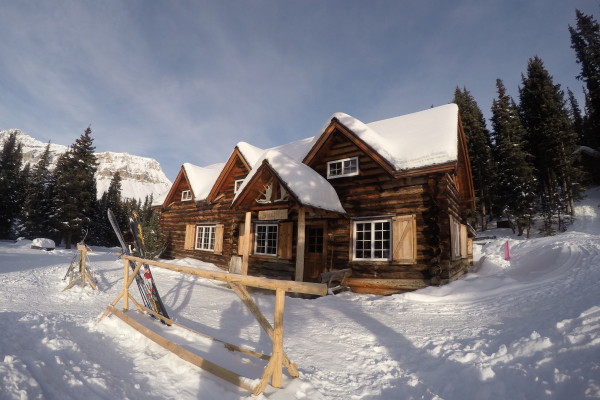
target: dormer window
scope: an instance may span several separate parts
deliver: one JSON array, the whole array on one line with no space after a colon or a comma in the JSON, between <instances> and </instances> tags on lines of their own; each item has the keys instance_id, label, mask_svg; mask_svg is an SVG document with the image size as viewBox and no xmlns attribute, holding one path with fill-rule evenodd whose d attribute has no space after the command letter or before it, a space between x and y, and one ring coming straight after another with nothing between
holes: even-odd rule
<instances>
[{"instance_id":1,"label":"dormer window","mask_svg":"<svg viewBox=\"0 0 600 400\"><path fill-rule=\"evenodd\" d=\"M327 163L327 178L329 179L341 177L352 176L358 175L358 157L348 158L339 160L331 161Z\"/></svg>"},{"instance_id":2,"label":"dormer window","mask_svg":"<svg viewBox=\"0 0 600 400\"><path fill-rule=\"evenodd\" d=\"M181 197L181 201L191 201L192 199L192 195L190 190L183 190L182 193Z\"/></svg>"},{"instance_id":3,"label":"dormer window","mask_svg":"<svg viewBox=\"0 0 600 400\"><path fill-rule=\"evenodd\" d=\"M244 180L245 179L239 179L235 181L234 186L234 194L237 194Z\"/></svg>"}]
</instances>

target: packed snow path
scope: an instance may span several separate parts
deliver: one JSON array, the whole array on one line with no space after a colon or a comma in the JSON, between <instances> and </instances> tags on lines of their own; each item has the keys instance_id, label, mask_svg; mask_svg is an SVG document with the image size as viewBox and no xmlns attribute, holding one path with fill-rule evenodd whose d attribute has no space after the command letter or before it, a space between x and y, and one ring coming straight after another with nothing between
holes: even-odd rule
<instances>
[{"instance_id":1,"label":"packed snow path","mask_svg":"<svg viewBox=\"0 0 600 400\"><path fill-rule=\"evenodd\" d=\"M476 245L476 271L449 285L405 294L383 297L347 293L310 300L286 298L284 349L302 373L300 379L284 379L284 389L269 388L258 399L565 399L600 398L600 218L600 189L593 189L577 208L578 218L568 232L550 238L517 239L509 230L494 230L498 238L484 245ZM29 249L30 242L0 242L0 399L231 399L252 398L248 393L193 366L157 346L114 317L96 325L97 318L122 289L122 263L112 255L118 250L95 248L88 255L98 281L99 291L78 287L62 292L67 283L62 279L75 253L62 249L49 252ZM270 343L241 302L225 285L157 269L152 271L164 301L174 319L223 340L269 354ZM242 361L240 372L254 379L264 364L244 362L214 343L192 336L182 330L165 327L144 317L144 323L215 362L227 365ZM267 316L272 315L274 296L255 293L255 299ZM187 259L177 261L183 265L211 268L207 264ZM511 247L511 261L504 260L502 248L508 239Z\"/></svg>"}]
</instances>

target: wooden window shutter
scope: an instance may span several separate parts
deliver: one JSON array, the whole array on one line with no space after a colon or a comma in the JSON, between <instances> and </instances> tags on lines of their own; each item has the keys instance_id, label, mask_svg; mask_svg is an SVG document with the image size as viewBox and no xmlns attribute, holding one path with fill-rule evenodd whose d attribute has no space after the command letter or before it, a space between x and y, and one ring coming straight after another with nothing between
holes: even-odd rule
<instances>
[{"instance_id":1,"label":"wooden window shutter","mask_svg":"<svg viewBox=\"0 0 600 400\"><path fill-rule=\"evenodd\" d=\"M244 251L244 246L246 242L245 237L245 223L240 223L238 229L238 249L237 254L239 255L243 255Z\"/></svg>"},{"instance_id":2,"label":"wooden window shutter","mask_svg":"<svg viewBox=\"0 0 600 400\"><path fill-rule=\"evenodd\" d=\"M184 250L194 250L195 235L196 231L196 226L193 224L186 224L185 234L184 245Z\"/></svg>"},{"instance_id":3,"label":"wooden window shutter","mask_svg":"<svg viewBox=\"0 0 600 400\"><path fill-rule=\"evenodd\" d=\"M454 260L460 258L461 254L460 231L461 233L460 225L456 219L451 215L449 216L450 226L450 231L451 253L451 259Z\"/></svg>"},{"instance_id":4,"label":"wooden window shutter","mask_svg":"<svg viewBox=\"0 0 600 400\"><path fill-rule=\"evenodd\" d=\"M467 230L467 226L461 223L460 228L460 240L461 254L462 258L466 258L468 255L468 243Z\"/></svg>"},{"instance_id":5,"label":"wooden window shutter","mask_svg":"<svg viewBox=\"0 0 600 400\"><path fill-rule=\"evenodd\" d=\"M214 253L217 254L222 254L223 250L224 225L222 224L217 224L215 228L215 234Z\"/></svg>"},{"instance_id":6,"label":"wooden window shutter","mask_svg":"<svg viewBox=\"0 0 600 400\"><path fill-rule=\"evenodd\" d=\"M278 256L283 259L292 259L293 235L293 222L284 222L279 224L278 243Z\"/></svg>"},{"instance_id":7,"label":"wooden window shutter","mask_svg":"<svg viewBox=\"0 0 600 400\"><path fill-rule=\"evenodd\" d=\"M416 263L416 215L408 215L406 216L398 216L393 218L392 235L393 244L392 247L392 251L393 261L401 263Z\"/></svg>"}]
</instances>

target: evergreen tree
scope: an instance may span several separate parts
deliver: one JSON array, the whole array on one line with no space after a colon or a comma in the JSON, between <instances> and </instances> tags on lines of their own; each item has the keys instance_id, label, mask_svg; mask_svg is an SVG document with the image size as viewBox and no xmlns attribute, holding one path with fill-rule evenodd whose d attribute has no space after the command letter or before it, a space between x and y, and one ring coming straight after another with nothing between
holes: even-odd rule
<instances>
[{"instance_id":1,"label":"evergreen tree","mask_svg":"<svg viewBox=\"0 0 600 400\"><path fill-rule=\"evenodd\" d=\"M542 61L538 56L529 60L526 76L522 76L522 86L519 90L520 98L520 114L527 133L528 151L534 156L534 166L537 173L538 191L541 196L541 204L544 221L543 233L552 235L555 231L553 225L555 217L560 231L566 229L567 216L572 215L574 208L574 202L579 196L581 189L579 185L580 172L575 165L574 153L577 148L577 136L571 124L565 104L564 96L559 84L555 85L551 76L545 68Z\"/></svg>"},{"instance_id":2,"label":"evergreen tree","mask_svg":"<svg viewBox=\"0 0 600 400\"><path fill-rule=\"evenodd\" d=\"M153 197L151 195L146 197L139 213L141 219L147 258L152 259L160 255L165 250L166 244L166 240L162 233L160 225L160 213L152 208Z\"/></svg>"},{"instance_id":3,"label":"evergreen tree","mask_svg":"<svg viewBox=\"0 0 600 400\"><path fill-rule=\"evenodd\" d=\"M575 96L571 90L567 88L568 103L569 107L568 108L569 118L578 138L578 142L583 145L584 141L584 121L579 104Z\"/></svg>"},{"instance_id":4,"label":"evergreen tree","mask_svg":"<svg viewBox=\"0 0 600 400\"><path fill-rule=\"evenodd\" d=\"M88 127L84 132L66 152L62 154L57 163L56 171L55 198L56 215L60 230L65 240L65 247L69 250L73 241L82 239L82 235L92 228L91 224L98 210L97 203L97 194L95 176L97 168L97 162L94 150L91 127Z\"/></svg>"},{"instance_id":5,"label":"evergreen tree","mask_svg":"<svg viewBox=\"0 0 600 400\"><path fill-rule=\"evenodd\" d=\"M486 215L492 208L492 203L493 184L495 177L495 172L491 147L491 140L488 132L483 114L477 104L470 92L465 88L461 91L457 86L454 96L454 102L459 106L459 113L466 138L473 176L473 182L476 195L476 207L481 219L481 224L482 230L487 230L487 225Z\"/></svg>"},{"instance_id":6,"label":"evergreen tree","mask_svg":"<svg viewBox=\"0 0 600 400\"><path fill-rule=\"evenodd\" d=\"M53 200L54 176L53 172L49 169L51 158L49 142L43 154L36 165L35 164L31 170L29 182L24 202L24 234L27 238L32 239L38 237L46 237L58 240L58 232L55 225L50 222L53 220L54 209Z\"/></svg>"},{"instance_id":7,"label":"evergreen tree","mask_svg":"<svg viewBox=\"0 0 600 400\"><path fill-rule=\"evenodd\" d=\"M17 142L17 133L14 131L8 136L0 153L0 238L7 238L14 237L15 233L13 227L21 213L23 195L25 190L26 177L22 175L21 169L22 163L22 149L21 144Z\"/></svg>"},{"instance_id":8,"label":"evergreen tree","mask_svg":"<svg viewBox=\"0 0 600 400\"><path fill-rule=\"evenodd\" d=\"M569 30L571 38L571 47L575 50L577 62L581 65L581 73L576 77L585 83L587 89L586 94L586 110L587 116L584 131L584 140L582 144L600 149L600 24L594 19L592 15L587 15L576 9L576 27L569 26Z\"/></svg>"},{"instance_id":9,"label":"evergreen tree","mask_svg":"<svg viewBox=\"0 0 600 400\"><path fill-rule=\"evenodd\" d=\"M120 224L124 224L126 220L123 210L123 206L121 196L121 184L122 178L118 171L113 176L108 189L102 196L99 202L99 209L96 220L94 224L94 239L96 244L106 246L116 246L120 244L108 220L107 211L109 209L113 212ZM124 225L119 226L124 227Z\"/></svg>"},{"instance_id":10,"label":"evergreen tree","mask_svg":"<svg viewBox=\"0 0 600 400\"><path fill-rule=\"evenodd\" d=\"M511 97L507 95L502 80L497 79L496 83L499 97L493 101L491 119L495 144L494 151L496 162L497 178L495 188L497 193L496 200L502 213L515 219L519 236L526 230L528 238L535 210L534 172L531 163L531 157L525 150L524 138L526 133L521 123L517 106Z\"/></svg>"}]
</instances>

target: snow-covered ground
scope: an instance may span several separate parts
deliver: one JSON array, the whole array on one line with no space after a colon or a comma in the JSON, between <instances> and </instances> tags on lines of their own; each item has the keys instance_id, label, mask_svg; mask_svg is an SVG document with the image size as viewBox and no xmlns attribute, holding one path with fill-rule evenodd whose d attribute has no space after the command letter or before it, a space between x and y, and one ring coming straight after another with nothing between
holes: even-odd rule
<instances>
[{"instance_id":1,"label":"snow-covered ground","mask_svg":"<svg viewBox=\"0 0 600 400\"><path fill-rule=\"evenodd\" d=\"M383 297L347 293L310 300L286 298L284 347L290 359L297 364L301 375L298 379L284 378L284 389L267 388L257 399L575 399L600 398L600 188L588 190L588 196L577 208L577 219L568 232L552 237L526 240L516 237L508 230L491 231L497 238L475 248L478 261L472 273L451 284L405 294ZM116 249L93 248L88 258L98 280L99 291L77 286L62 292L67 283L62 280L75 254L63 249L47 251L29 249L32 242L0 243L0 399L217 399L221 400L253 398L246 392L189 364L144 338L114 316L97 323L97 318L122 289L122 264L114 255ZM270 342L238 298L223 284L157 269L153 272L166 306L175 320L223 340L269 354ZM226 366L251 379L258 378L265 363L247 360L215 343L176 327L166 327L144 316L135 317L139 321L206 358ZM274 295L254 294L255 300L270 319L274 305ZM504 260L503 245L509 240L512 260ZM208 268L206 264L186 259L178 264Z\"/></svg>"}]
</instances>

